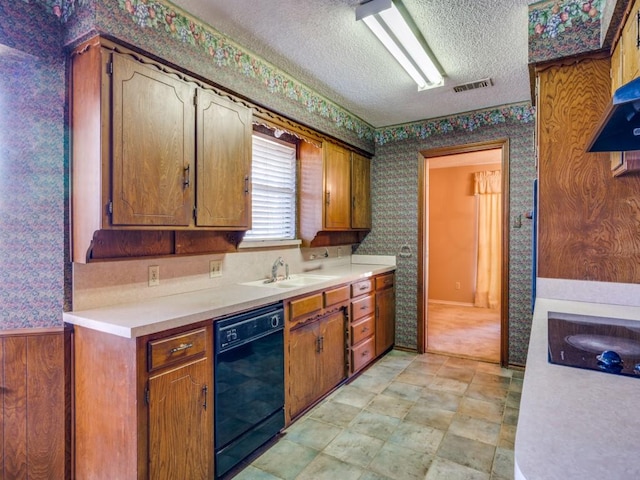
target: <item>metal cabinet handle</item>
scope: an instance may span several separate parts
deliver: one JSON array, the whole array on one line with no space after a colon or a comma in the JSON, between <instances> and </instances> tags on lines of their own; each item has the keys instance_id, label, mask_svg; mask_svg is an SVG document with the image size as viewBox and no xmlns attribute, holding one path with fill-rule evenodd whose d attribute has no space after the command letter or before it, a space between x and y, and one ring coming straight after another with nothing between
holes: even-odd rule
<instances>
[{"instance_id":1,"label":"metal cabinet handle","mask_svg":"<svg viewBox=\"0 0 640 480\"><path fill-rule=\"evenodd\" d=\"M204 398L204 402L202 406L203 406L204 410L208 409L207 408L208 390L208 386L206 385L204 385L202 389L202 391Z\"/></svg>"},{"instance_id":2,"label":"metal cabinet handle","mask_svg":"<svg viewBox=\"0 0 640 480\"><path fill-rule=\"evenodd\" d=\"M193 343L183 343L178 346L174 348L170 349L169 353L171 354L188 349L193 347Z\"/></svg>"},{"instance_id":3,"label":"metal cabinet handle","mask_svg":"<svg viewBox=\"0 0 640 480\"><path fill-rule=\"evenodd\" d=\"M184 168L184 176L183 183L183 187L186 188L190 186L190 164L186 164L188 165Z\"/></svg>"},{"instance_id":4,"label":"metal cabinet handle","mask_svg":"<svg viewBox=\"0 0 640 480\"><path fill-rule=\"evenodd\" d=\"M330 191L327 191L326 194L326 204L329 205L330 203Z\"/></svg>"},{"instance_id":5,"label":"metal cabinet handle","mask_svg":"<svg viewBox=\"0 0 640 480\"><path fill-rule=\"evenodd\" d=\"M370 351L366 350L362 352L362 357L364 357L368 355L370 353L368 352Z\"/></svg>"},{"instance_id":6,"label":"metal cabinet handle","mask_svg":"<svg viewBox=\"0 0 640 480\"><path fill-rule=\"evenodd\" d=\"M244 193L247 194L249 193L249 176L247 175L246 174L244 178L245 186Z\"/></svg>"}]
</instances>

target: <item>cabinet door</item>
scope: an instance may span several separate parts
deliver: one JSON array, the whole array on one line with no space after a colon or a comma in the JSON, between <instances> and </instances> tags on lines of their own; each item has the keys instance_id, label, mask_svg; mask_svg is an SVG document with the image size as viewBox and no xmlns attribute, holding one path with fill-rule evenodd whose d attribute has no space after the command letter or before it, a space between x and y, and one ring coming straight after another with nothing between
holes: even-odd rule
<instances>
[{"instance_id":1,"label":"cabinet door","mask_svg":"<svg viewBox=\"0 0 640 480\"><path fill-rule=\"evenodd\" d=\"M358 154L352 153L352 164L351 181L352 201L351 226L355 229L371 229L371 211L370 188L370 161L365 157Z\"/></svg>"},{"instance_id":2,"label":"cabinet door","mask_svg":"<svg viewBox=\"0 0 640 480\"><path fill-rule=\"evenodd\" d=\"M319 388L318 396L323 395L342 381L346 376L345 371L346 367L345 356L345 313L341 310L326 316L319 324L320 349L321 353L320 357Z\"/></svg>"},{"instance_id":3,"label":"cabinet door","mask_svg":"<svg viewBox=\"0 0 640 480\"><path fill-rule=\"evenodd\" d=\"M212 475L210 460L213 456L213 412L211 383L212 377L210 359L204 359L149 378L149 477L156 480L188 479L210 479Z\"/></svg>"},{"instance_id":4,"label":"cabinet door","mask_svg":"<svg viewBox=\"0 0 640 480\"><path fill-rule=\"evenodd\" d=\"M376 292L376 315L375 350L376 356L379 356L392 346L395 341L395 292L393 288L390 288Z\"/></svg>"},{"instance_id":5,"label":"cabinet door","mask_svg":"<svg viewBox=\"0 0 640 480\"><path fill-rule=\"evenodd\" d=\"M325 195L324 226L326 229L347 230L351 228L351 221L350 216L351 212L350 175L351 166L350 157L350 152L343 148L333 144L325 142L323 146L324 150L325 174L325 183L324 187Z\"/></svg>"},{"instance_id":6,"label":"cabinet door","mask_svg":"<svg viewBox=\"0 0 640 480\"><path fill-rule=\"evenodd\" d=\"M250 180L252 151L251 146L252 124L252 113L248 108L226 99L208 90L198 90L197 125L198 148L197 155L198 174L197 179L197 211L196 222L197 226L226 227L237 229L249 229L251 214Z\"/></svg>"},{"instance_id":7,"label":"cabinet door","mask_svg":"<svg viewBox=\"0 0 640 480\"><path fill-rule=\"evenodd\" d=\"M640 51L638 47L638 37L639 33L638 20L638 14L640 10L640 1L636 0L624 25L621 37L622 47L622 77L623 83L629 82L639 75L639 71L640 63L639 59Z\"/></svg>"},{"instance_id":8,"label":"cabinet door","mask_svg":"<svg viewBox=\"0 0 640 480\"><path fill-rule=\"evenodd\" d=\"M112 181L112 225L160 226L188 226L192 220L193 197L195 112L193 102L195 88L175 77L161 72L157 68L143 64L125 55L113 54L112 59L112 152L113 158Z\"/></svg>"},{"instance_id":9,"label":"cabinet door","mask_svg":"<svg viewBox=\"0 0 640 480\"><path fill-rule=\"evenodd\" d=\"M287 408L292 419L318 398L318 367L320 348L317 332L317 322L291 330L289 337L289 371Z\"/></svg>"}]
</instances>

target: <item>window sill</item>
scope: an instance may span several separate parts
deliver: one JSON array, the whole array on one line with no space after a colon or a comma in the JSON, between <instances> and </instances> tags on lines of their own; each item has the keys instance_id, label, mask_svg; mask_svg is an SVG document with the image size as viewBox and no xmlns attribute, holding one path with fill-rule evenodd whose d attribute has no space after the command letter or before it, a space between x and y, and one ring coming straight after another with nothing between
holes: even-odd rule
<instances>
[{"instance_id":1,"label":"window sill","mask_svg":"<svg viewBox=\"0 0 640 480\"><path fill-rule=\"evenodd\" d=\"M298 239L293 239L289 240L251 240L243 241L238 245L238 249L252 249L269 248L280 247L297 246L301 245L302 241Z\"/></svg>"}]
</instances>

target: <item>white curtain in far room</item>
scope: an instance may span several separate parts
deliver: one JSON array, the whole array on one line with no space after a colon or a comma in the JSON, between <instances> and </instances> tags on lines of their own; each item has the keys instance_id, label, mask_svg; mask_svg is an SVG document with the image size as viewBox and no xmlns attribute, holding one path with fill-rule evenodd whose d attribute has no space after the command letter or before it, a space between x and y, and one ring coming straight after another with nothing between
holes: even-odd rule
<instances>
[{"instance_id":1,"label":"white curtain in far room","mask_svg":"<svg viewBox=\"0 0 640 480\"><path fill-rule=\"evenodd\" d=\"M474 174L475 186L474 192L478 200L478 245L476 289L474 303L476 307L496 309L500 306L501 271L501 170L477 172Z\"/></svg>"}]
</instances>

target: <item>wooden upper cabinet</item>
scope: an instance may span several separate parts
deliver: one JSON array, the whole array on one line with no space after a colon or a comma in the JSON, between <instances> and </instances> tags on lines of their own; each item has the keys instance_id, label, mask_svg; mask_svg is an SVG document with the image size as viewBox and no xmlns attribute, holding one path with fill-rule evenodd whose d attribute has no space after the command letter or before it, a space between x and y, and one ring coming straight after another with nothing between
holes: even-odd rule
<instances>
[{"instance_id":1,"label":"wooden upper cabinet","mask_svg":"<svg viewBox=\"0 0 640 480\"><path fill-rule=\"evenodd\" d=\"M349 151L337 145L325 142L323 146L324 150L324 156L325 170L324 174L325 188L325 227L327 230L334 229L340 230L351 228L351 165L350 163L351 155Z\"/></svg>"},{"instance_id":2,"label":"wooden upper cabinet","mask_svg":"<svg viewBox=\"0 0 640 480\"><path fill-rule=\"evenodd\" d=\"M623 28L620 40L622 47L622 74L623 84L639 76L640 72L640 63L639 59L640 51L638 47L639 30L638 17L640 10L640 0L636 0L632 6Z\"/></svg>"},{"instance_id":3,"label":"wooden upper cabinet","mask_svg":"<svg viewBox=\"0 0 640 480\"><path fill-rule=\"evenodd\" d=\"M351 213L351 226L355 229L371 229L371 210L370 187L370 160L361 155L352 152L351 185L352 198Z\"/></svg>"},{"instance_id":4,"label":"wooden upper cabinet","mask_svg":"<svg viewBox=\"0 0 640 480\"><path fill-rule=\"evenodd\" d=\"M197 169L197 208L196 225L226 228L249 229L251 224L251 208L250 179L252 155L251 143L252 129L252 112L248 108L226 99L208 90L198 89L197 130L196 136L198 140Z\"/></svg>"},{"instance_id":5,"label":"wooden upper cabinet","mask_svg":"<svg viewBox=\"0 0 640 480\"><path fill-rule=\"evenodd\" d=\"M214 236L251 229L251 194L250 189L252 110L228 96L218 96L211 86L104 38L97 36L78 46L71 54L70 100L72 232L73 261L83 263L93 259L130 257L200 251L216 244ZM223 232L201 235L204 230ZM159 240L154 237L156 233L165 235Z\"/></svg>"},{"instance_id":6,"label":"wooden upper cabinet","mask_svg":"<svg viewBox=\"0 0 640 480\"><path fill-rule=\"evenodd\" d=\"M195 125L194 102L195 87L152 66L143 64L128 56L111 53L112 95L112 150L113 154L112 195L112 225L127 225L188 226L192 219L194 164L194 129Z\"/></svg>"},{"instance_id":7,"label":"wooden upper cabinet","mask_svg":"<svg viewBox=\"0 0 640 480\"><path fill-rule=\"evenodd\" d=\"M326 141L319 145L308 142L301 142L298 148L299 164L299 232L304 246L317 247L360 243L371 227L370 180L370 167L368 159L334 143Z\"/></svg>"}]
</instances>

